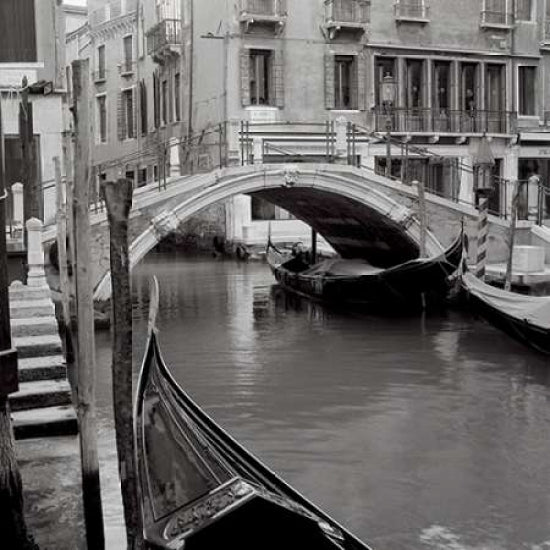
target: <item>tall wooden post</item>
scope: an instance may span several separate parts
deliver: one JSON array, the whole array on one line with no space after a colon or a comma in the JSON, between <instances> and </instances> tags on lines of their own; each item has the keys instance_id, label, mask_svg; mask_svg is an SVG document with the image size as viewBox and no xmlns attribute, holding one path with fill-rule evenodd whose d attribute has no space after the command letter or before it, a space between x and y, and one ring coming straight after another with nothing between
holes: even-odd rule
<instances>
[{"instance_id":1,"label":"tall wooden post","mask_svg":"<svg viewBox=\"0 0 550 550\"><path fill-rule=\"evenodd\" d=\"M511 290L512 280L513 252L514 248L516 227L521 187L517 179L514 183L511 210L511 215L508 239L508 254L504 288L507 292Z\"/></svg>"},{"instance_id":2,"label":"tall wooden post","mask_svg":"<svg viewBox=\"0 0 550 550\"><path fill-rule=\"evenodd\" d=\"M24 188L24 222L32 218L41 218L36 182L37 178L36 159L36 148L34 140L33 105L28 99L29 93L28 83L25 76L22 85L23 89L21 94L22 100L19 106L19 132L22 150L22 172L21 177Z\"/></svg>"},{"instance_id":3,"label":"tall wooden post","mask_svg":"<svg viewBox=\"0 0 550 550\"><path fill-rule=\"evenodd\" d=\"M311 263L314 264L317 262L317 234L316 230L312 228L311 231Z\"/></svg>"},{"instance_id":4,"label":"tall wooden post","mask_svg":"<svg viewBox=\"0 0 550 550\"><path fill-rule=\"evenodd\" d=\"M107 209L110 231L110 259L112 290L112 328L113 332L112 381L113 400L119 471L126 527L128 549L139 550L144 548L142 523L137 484L133 434L132 401L133 397L132 384L132 304L130 286L130 269L128 235L128 221L132 203L133 184L130 179L120 179L116 182L103 182L102 187Z\"/></svg>"},{"instance_id":5,"label":"tall wooden post","mask_svg":"<svg viewBox=\"0 0 550 550\"><path fill-rule=\"evenodd\" d=\"M424 258L426 255L427 229L427 218L426 203L424 181L414 181L412 186L416 186L418 191L419 208L418 212L420 224L420 257Z\"/></svg>"},{"instance_id":6,"label":"tall wooden post","mask_svg":"<svg viewBox=\"0 0 550 550\"><path fill-rule=\"evenodd\" d=\"M90 243L89 202L90 154L89 74L89 60L81 60L72 62L74 101L73 110L75 134L74 203L74 211L76 286L78 332L77 343L78 370L77 413L79 422L83 488L84 513L88 548L102 550L105 546L98 457L95 412L95 353L93 307L93 299L90 275L90 258L89 247Z\"/></svg>"},{"instance_id":7,"label":"tall wooden post","mask_svg":"<svg viewBox=\"0 0 550 550\"><path fill-rule=\"evenodd\" d=\"M64 329L66 335L70 322L70 311L69 302L70 298L69 283L67 264L67 231L65 187L62 180L60 161L58 157L53 158L55 171L56 187L56 216L57 236L58 258L60 281L60 286L62 297L62 305Z\"/></svg>"},{"instance_id":8,"label":"tall wooden post","mask_svg":"<svg viewBox=\"0 0 550 550\"><path fill-rule=\"evenodd\" d=\"M1 103L0 96L0 515L2 528L1 533L1 546L7 548L29 550L37 548L27 531L23 511L23 505L22 482L16 459L15 446L8 399L8 395L18 391L17 352L12 349L10 319L8 284L6 238L6 212L5 165L4 158Z\"/></svg>"}]
</instances>

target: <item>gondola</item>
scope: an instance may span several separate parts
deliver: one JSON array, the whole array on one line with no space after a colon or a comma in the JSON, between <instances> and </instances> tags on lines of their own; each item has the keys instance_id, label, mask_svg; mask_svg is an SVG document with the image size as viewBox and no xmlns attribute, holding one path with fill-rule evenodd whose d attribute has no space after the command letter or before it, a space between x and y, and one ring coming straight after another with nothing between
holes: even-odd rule
<instances>
[{"instance_id":1,"label":"gondola","mask_svg":"<svg viewBox=\"0 0 550 550\"><path fill-rule=\"evenodd\" d=\"M485 283L469 272L462 275L462 286L465 291L469 305L490 323L524 344L544 354L550 354L550 296L528 296L506 291Z\"/></svg>"},{"instance_id":2,"label":"gondola","mask_svg":"<svg viewBox=\"0 0 550 550\"><path fill-rule=\"evenodd\" d=\"M433 258L419 258L385 269L372 266L363 259L330 259L311 265L300 255L289 258L268 239L266 251L266 259L277 281L283 288L312 299L341 306L364 307L387 310L416 308L422 304L427 294L438 299L445 296L450 287L449 278L456 273L461 262L463 251L463 232L459 236L446 251Z\"/></svg>"},{"instance_id":3,"label":"gondola","mask_svg":"<svg viewBox=\"0 0 550 550\"><path fill-rule=\"evenodd\" d=\"M220 427L184 392L171 375L161 356L155 326L155 312L158 302L158 286L155 281L152 292L149 335L140 375L134 411L134 430L137 472L145 540L151 549L189 550L212 550L224 548L239 550L369 550L367 546L306 499L253 456Z\"/></svg>"}]
</instances>

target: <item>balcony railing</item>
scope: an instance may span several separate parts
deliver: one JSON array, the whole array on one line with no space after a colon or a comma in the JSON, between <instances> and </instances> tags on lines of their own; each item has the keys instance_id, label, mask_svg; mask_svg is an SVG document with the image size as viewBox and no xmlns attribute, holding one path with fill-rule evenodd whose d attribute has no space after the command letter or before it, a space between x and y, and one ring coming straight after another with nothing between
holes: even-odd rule
<instances>
[{"instance_id":1,"label":"balcony railing","mask_svg":"<svg viewBox=\"0 0 550 550\"><path fill-rule=\"evenodd\" d=\"M509 28L512 26L513 18L512 14L505 11L481 10L481 26L488 28Z\"/></svg>"},{"instance_id":2,"label":"balcony railing","mask_svg":"<svg viewBox=\"0 0 550 550\"><path fill-rule=\"evenodd\" d=\"M503 134L510 134L515 132L516 123L514 114L510 112L479 110L472 111L425 109L413 109L399 108L391 109L389 116L383 108L378 108L373 111L373 124L375 131L384 132L388 130L388 115L391 119L391 131L405 133L421 132L426 133L448 133L467 134L471 133L480 134L484 133Z\"/></svg>"},{"instance_id":3,"label":"balcony railing","mask_svg":"<svg viewBox=\"0 0 550 550\"><path fill-rule=\"evenodd\" d=\"M394 6L395 12L395 17L397 21L405 21L428 22L429 18L429 7L427 6L425 1L403 0L398 0Z\"/></svg>"},{"instance_id":4,"label":"balcony railing","mask_svg":"<svg viewBox=\"0 0 550 550\"><path fill-rule=\"evenodd\" d=\"M240 22L245 25L247 31L251 25L259 24L264 25L270 25L277 29L281 29L284 25L287 15L287 0L240 0Z\"/></svg>"},{"instance_id":5,"label":"balcony railing","mask_svg":"<svg viewBox=\"0 0 550 550\"><path fill-rule=\"evenodd\" d=\"M183 42L182 37L182 28L180 19L165 19L150 29L147 33L147 48L148 54L158 60L171 53L179 53Z\"/></svg>"},{"instance_id":6,"label":"balcony railing","mask_svg":"<svg viewBox=\"0 0 550 550\"><path fill-rule=\"evenodd\" d=\"M370 20L370 2L365 0L328 0L325 2L326 12L326 18L327 22L331 21L337 24L367 25Z\"/></svg>"}]
</instances>

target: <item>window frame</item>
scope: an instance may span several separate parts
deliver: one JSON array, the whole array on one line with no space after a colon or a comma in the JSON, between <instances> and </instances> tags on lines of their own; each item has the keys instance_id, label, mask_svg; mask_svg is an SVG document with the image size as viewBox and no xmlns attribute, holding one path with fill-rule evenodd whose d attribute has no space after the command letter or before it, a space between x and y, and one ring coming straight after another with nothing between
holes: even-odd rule
<instances>
[{"instance_id":1,"label":"window frame","mask_svg":"<svg viewBox=\"0 0 550 550\"><path fill-rule=\"evenodd\" d=\"M358 65L357 55L349 54L335 54L334 59L334 110L342 110L353 111L358 110L358 102L357 98L358 94ZM342 85L342 69L346 64L349 71L347 75L348 83L347 82L348 94L348 104L344 101L343 92L345 86Z\"/></svg>"},{"instance_id":2,"label":"window frame","mask_svg":"<svg viewBox=\"0 0 550 550\"><path fill-rule=\"evenodd\" d=\"M516 69L517 85L516 94L517 92L517 105L516 105L518 117L525 118L538 118L537 111L537 103L538 97L536 88L538 77L539 79L538 65L528 64L519 64ZM524 97L521 93L530 87L527 85L523 83L521 77L522 70L526 70L527 69L533 69L533 84L530 88L530 92L532 93L532 102L533 112L532 114L523 112L522 106L525 101Z\"/></svg>"},{"instance_id":3,"label":"window frame","mask_svg":"<svg viewBox=\"0 0 550 550\"><path fill-rule=\"evenodd\" d=\"M101 43L103 44L98 45L96 50L97 70L97 76L96 81L102 81L106 80L106 47L105 43ZM101 56L100 52L104 52Z\"/></svg>"},{"instance_id":4,"label":"window frame","mask_svg":"<svg viewBox=\"0 0 550 550\"><path fill-rule=\"evenodd\" d=\"M132 74L134 71L135 56L134 53L134 36L132 32L122 36L122 53L121 74ZM130 57L128 60L128 52L126 46L128 39L130 39Z\"/></svg>"},{"instance_id":5,"label":"window frame","mask_svg":"<svg viewBox=\"0 0 550 550\"><path fill-rule=\"evenodd\" d=\"M255 107L268 106L274 106L274 98L272 76L272 67L274 55L274 51L270 49L254 48L248 49L249 61L249 76L248 83L250 91L250 105ZM264 101L262 104L261 102L261 87L263 87ZM260 68L259 62L263 57L263 67ZM263 74L261 79L258 73L263 68ZM260 84L263 79L263 86Z\"/></svg>"}]
</instances>

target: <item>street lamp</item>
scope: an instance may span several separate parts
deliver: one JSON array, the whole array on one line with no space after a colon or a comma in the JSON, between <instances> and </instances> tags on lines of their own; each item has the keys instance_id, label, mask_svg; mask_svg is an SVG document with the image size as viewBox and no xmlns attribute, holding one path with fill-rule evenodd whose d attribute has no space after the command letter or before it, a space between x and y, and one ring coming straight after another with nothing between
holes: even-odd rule
<instances>
[{"instance_id":1,"label":"street lamp","mask_svg":"<svg viewBox=\"0 0 550 550\"><path fill-rule=\"evenodd\" d=\"M385 126L386 132L386 161L385 174L389 179L391 176L391 142L392 120L392 108L395 101L396 93L396 81L390 73L388 73L384 76L381 88L381 97L384 108L384 112L386 116Z\"/></svg>"}]
</instances>

